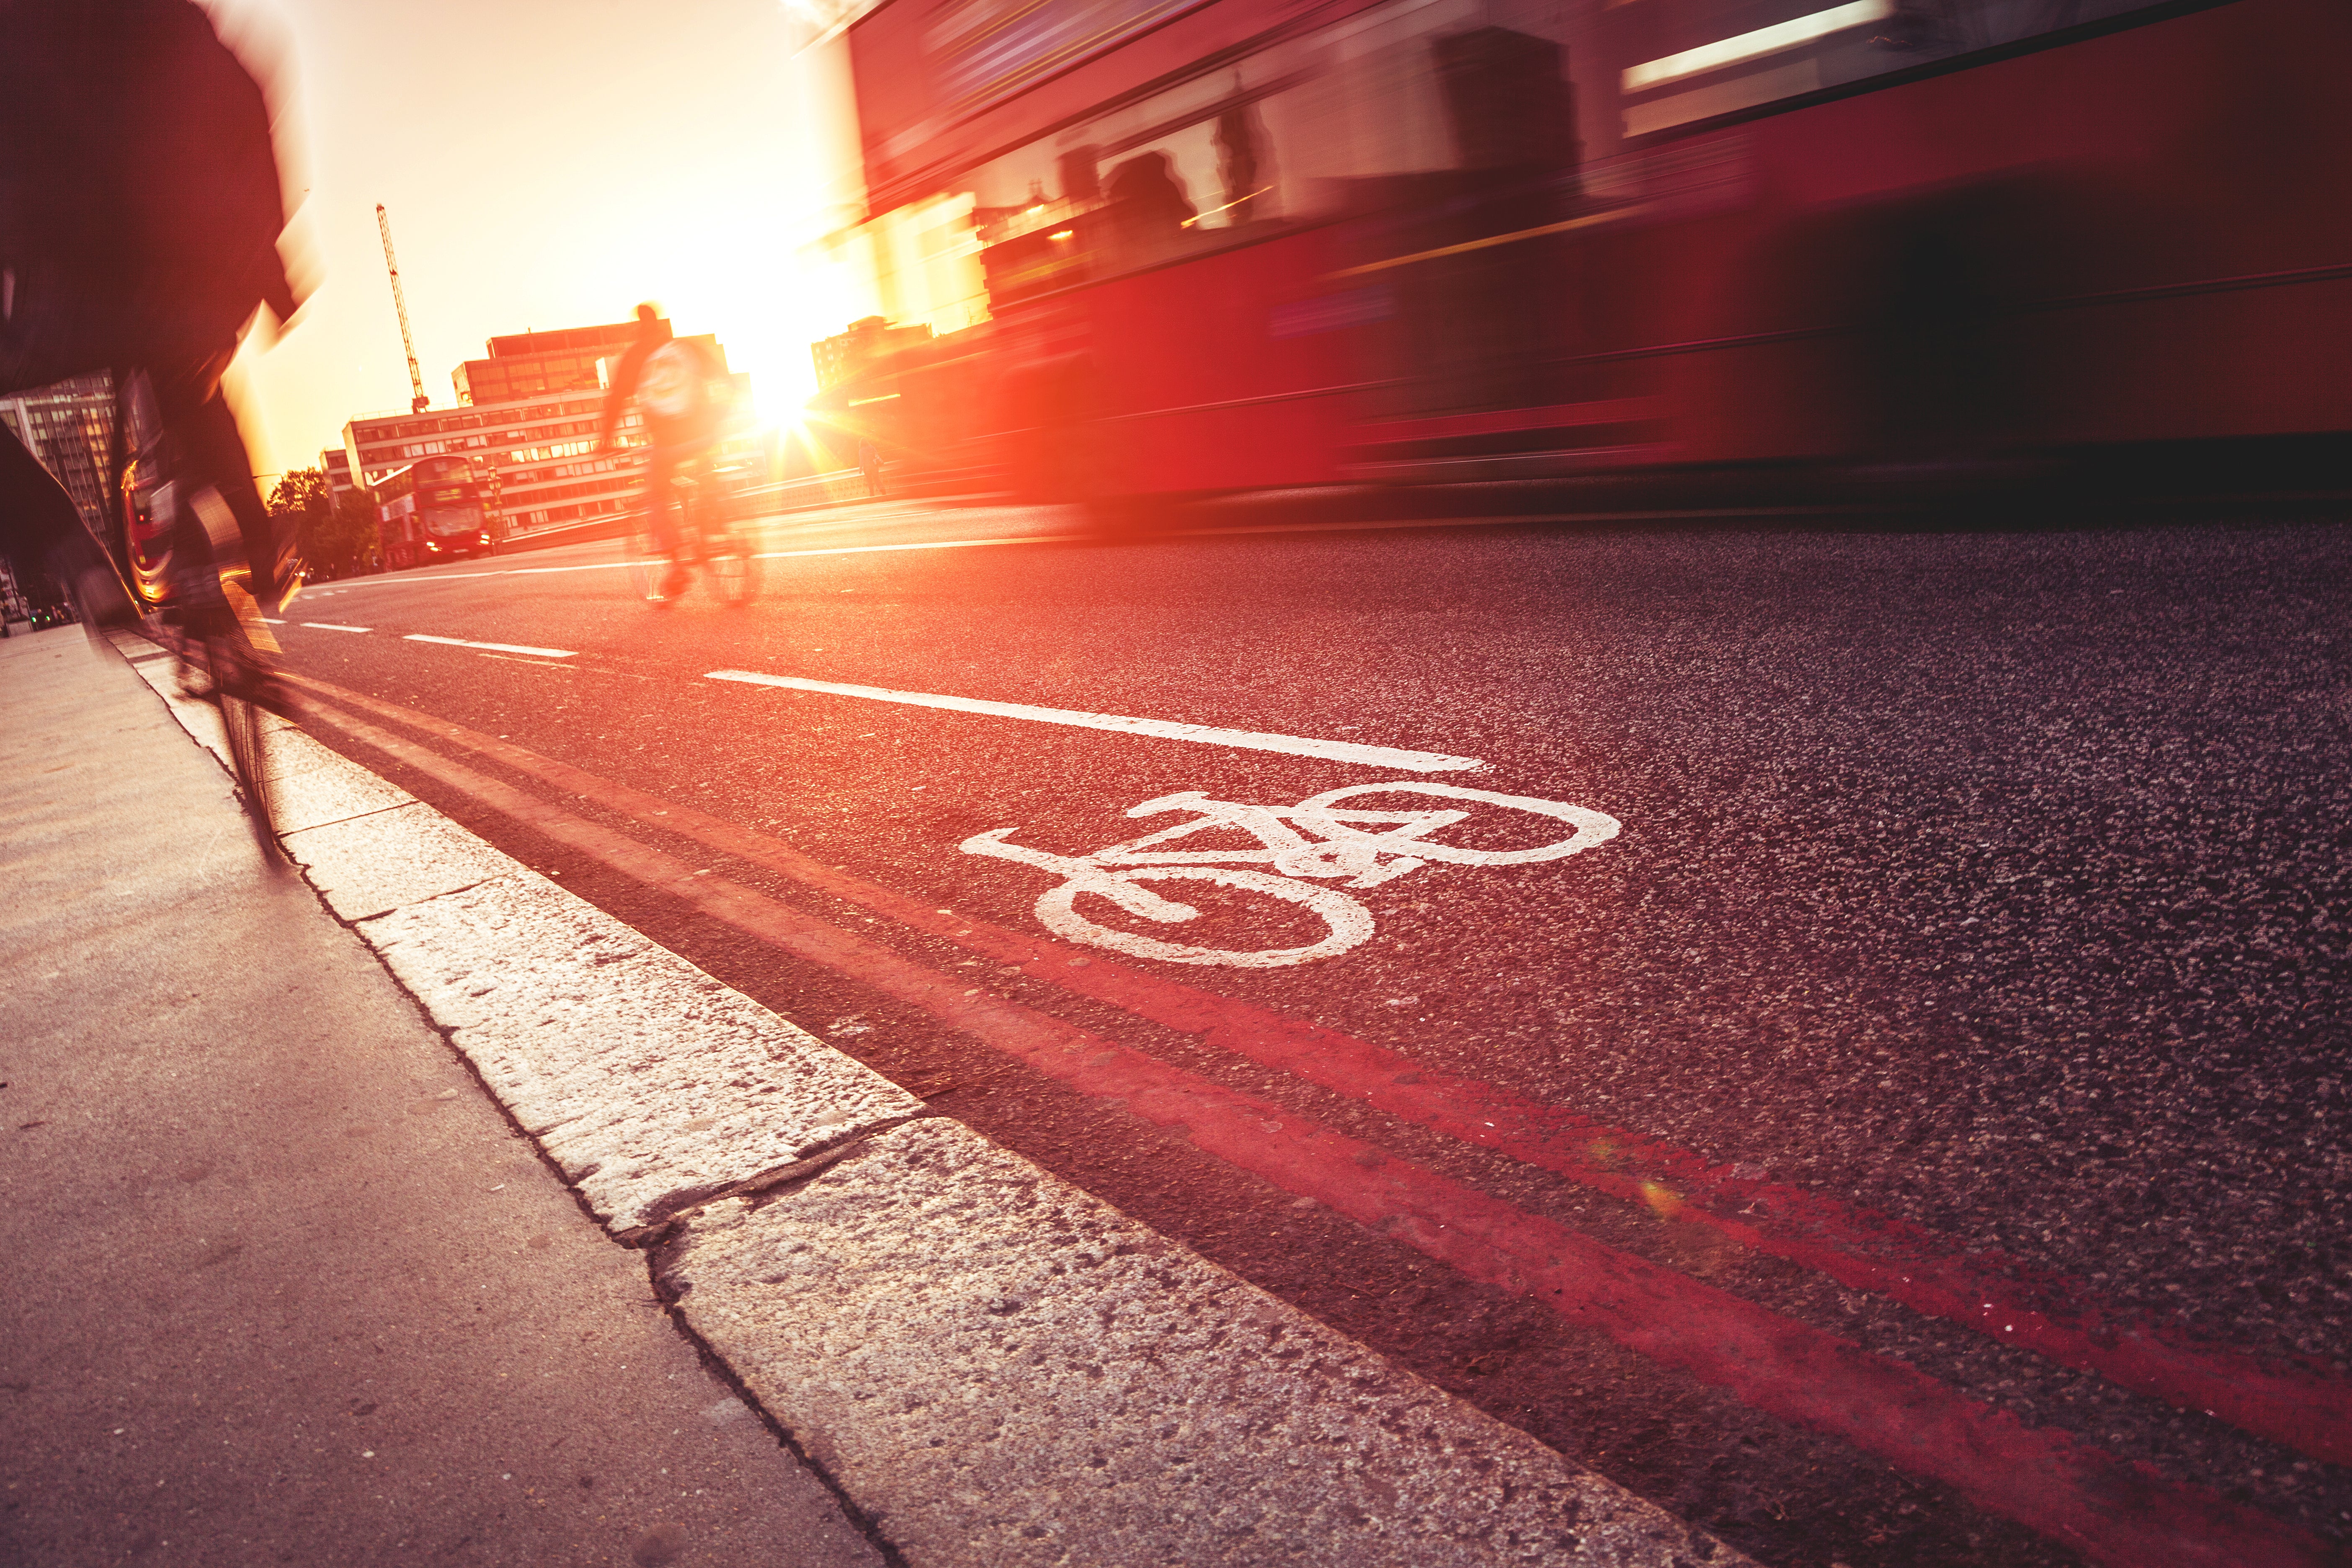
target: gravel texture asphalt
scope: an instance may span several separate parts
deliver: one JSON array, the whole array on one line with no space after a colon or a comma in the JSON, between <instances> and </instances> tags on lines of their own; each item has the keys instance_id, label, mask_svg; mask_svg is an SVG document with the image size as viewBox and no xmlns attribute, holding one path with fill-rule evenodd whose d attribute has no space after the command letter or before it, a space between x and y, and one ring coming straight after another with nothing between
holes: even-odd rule
<instances>
[{"instance_id":1,"label":"gravel texture asphalt","mask_svg":"<svg viewBox=\"0 0 2352 1568\"><path fill-rule=\"evenodd\" d=\"M1831 1199L1913 1223L2053 1298L2341 1380L2352 1291L2344 1019L2352 647L2344 587L2352 541L2334 523L2219 523L2062 531L1545 527L1265 534L783 555L765 562L758 603L644 605L594 545L319 589L282 631L292 667L769 834L814 858L959 913L1034 932L1050 873L958 847L981 832L1076 857L1170 824L1124 814L1175 791L1283 808L1333 788L1414 779L1580 805L1622 824L1608 844L1538 864L1430 864L1357 891L1373 934L1339 955L1279 967L1160 964L1161 972ZM2065 1563L2067 1551L1943 1487L1639 1355L1038 1077L842 973L795 961L374 753L321 735L691 960L1029 1158L1771 1563ZM1198 1074L1294 1109L1515 1205L1900 1361L1994 1406L2335 1540L2352 1538L2352 1472L1803 1268L1301 1082L672 837L656 816L572 798L569 807ZM1433 774L706 679L719 668L1464 754L1484 770ZM1312 943L1320 918L1249 889L1188 880L1181 934L1080 898L1098 923L1237 952ZM1060 531L1054 518L907 514L776 542L782 549ZM1549 820L1495 808L1432 835L1492 850L1554 838ZM574 650L560 660L404 640L408 633ZM1402 812L1431 804L1402 791L1356 803Z\"/></svg>"}]
</instances>

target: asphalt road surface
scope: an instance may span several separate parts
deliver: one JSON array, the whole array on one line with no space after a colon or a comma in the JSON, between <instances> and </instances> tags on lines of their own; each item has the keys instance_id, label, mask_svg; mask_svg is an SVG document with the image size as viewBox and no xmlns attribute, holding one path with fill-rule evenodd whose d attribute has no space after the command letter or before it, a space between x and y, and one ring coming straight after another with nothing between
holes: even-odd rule
<instances>
[{"instance_id":1,"label":"asphalt road surface","mask_svg":"<svg viewBox=\"0 0 2352 1568\"><path fill-rule=\"evenodd\" d=\"M755 603L643 603L610 544L538 552L311 590L280 636L320 709L313 731L719 976L1003 1142L1769 1563L2325 1563L2352 1540L2352 1121L2346 1089L2352 536L2319 521L1969 532L1677 522L1226 531L1120 542L1070 539L1057 513L882 506L769 531Z\"/></svg>"}]
</instances>

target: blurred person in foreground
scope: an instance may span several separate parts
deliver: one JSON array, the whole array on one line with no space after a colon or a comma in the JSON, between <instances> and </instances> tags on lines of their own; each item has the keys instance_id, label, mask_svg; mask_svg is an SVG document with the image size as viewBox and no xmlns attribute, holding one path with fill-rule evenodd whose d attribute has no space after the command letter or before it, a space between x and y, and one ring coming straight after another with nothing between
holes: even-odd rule
<instances>
[{"instance_id":1,"label":"blurred person in foreground","mask_svg":"<svg viewBox=\"0 0 2352 1568\"><path fill-rule=\"evenodd\" d=\"M649 302L636 306L636 335L614 369L600 426L597 451L611 450L625 405L635 397L651 439L643 476L642 503L646 508L655 553L667 561L667 571L648 598L659 603L681 594L691 581L690 564L700 558L700 540L686 538L676 481L680 477L709 480L709 460L722 434L732 391L714 357L699 342L671 337L656 306Z\"/></svg>"},{"instance_id":2,"label":"blurred person in foreground","mask_svg":"<svg viewBox=\"0 0 2352 1568\"><path fill-rule=\"evenodd\" d=\"M275 651L255 612L281 606L299 581L290 532L281 532L265 509L220 378L265 304L283 326L299 308L278 249L286 217L264 92L193 0L0 0L0 395L105 372L119 390L143 373L162 436L163 468L173 499L170 619L190 637L226 646L234 675L269 684L256 647ZM0 542L25 571L46 570L79 600L85 618L121 620L131 612L118 566L85 527L69 497L17 441L0 436Z\"/></svg>"}]
</instances>

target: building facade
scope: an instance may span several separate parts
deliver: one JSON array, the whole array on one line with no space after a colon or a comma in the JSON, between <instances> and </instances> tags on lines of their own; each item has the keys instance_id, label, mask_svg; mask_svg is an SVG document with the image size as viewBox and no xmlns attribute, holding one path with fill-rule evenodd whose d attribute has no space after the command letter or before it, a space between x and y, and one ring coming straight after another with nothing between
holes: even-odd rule
<instances>
[{"instance_id":1,"label":"building facade","mask_svg":"<svg viewBox=\"0 0 2352 1568\"><path fill-rule=\"evenodd\" d=\"M630 510L636 484L635 462L621 451L593 456L604 400L603 391L591 389L470 407L356 418L345 426L345 450L352 471L369 489L426 457L456 455L474 460L485 486L495 482L498 498L490 531L502 538L543 528L573 524ZM625 416L615 438L623 447L643 444L642 423L634 411Z\"/></svg>"},{"instance_id":2,"label":"building facade","mask_svg":"<svg viewBox=\"0 0 2352 1568\"><path fill-rule=\"evenodd\" d=\"M63 485L96 537L107 538L115 412L110 377L101 374L76 378L31 391L0 398L0 423Z\"/></svg>"},{"instance_id":3,"label":"building facade","mask_svg":"<svg viewBox=\"0 0 2352 1568\"><path fill-rule=\"evenodd\" d=\"M493 338L488 360L469 362L452 376L473 400L456 408L362 416L345 426L345 461L359 483L372 489L394 473L428 457L460 456L475 464L493 538L501 539L592 522L638 509L639 459L626 450L594 454L610 364L635 338L635 323ZM563 380L562 388L486 402L481 393L514 381L499 381L481 368L537 365L524 379ZM634 407L625 412L615 433L622 448L644 446L646 440L641 416ZM711 334L695 337L724 366L724 350ZM740 397L748 399L748 376L732 374Z\"/></svg>"},{"instance_id":4,"label":"building facade","mask_svg":"<svg viewBox=\"0 0 2352 1568\"><path fill-rule=\"evenodd\" d=\"M357 488L353 479L349 453L341 448L331 448L320 451L320 469L326 479L331 502L340 503L345 496L354 493Z\"/></svg>"},{"instance_id":5,"label":"building facade","mask_svg":"<svg viewBox=\"0 0 2352 1568\"><path fill-rule=\"evenodd\" d=\"M599 362L623 354L635 337L635 322L629 322L495 337L488 341L488 358L466 361L451 374L460 405L494 404L558 393L597 390L600 386ZM656 324L663 338L670 335L669 322L662 321Z\"/></svg>"},{"instance_id":6,"label":"building facade","mask_svg":"<svg viewBox=\"0 0 2352 1568\"><path fill-rule=\"evenodd\" d=\"M820 390L825 391L857 375L873 362L899 350L930 343L935 333L928 323L892 327L884 317L875 315L852 323L844 332L810 345Z\"/></svg>"}]
</instances>

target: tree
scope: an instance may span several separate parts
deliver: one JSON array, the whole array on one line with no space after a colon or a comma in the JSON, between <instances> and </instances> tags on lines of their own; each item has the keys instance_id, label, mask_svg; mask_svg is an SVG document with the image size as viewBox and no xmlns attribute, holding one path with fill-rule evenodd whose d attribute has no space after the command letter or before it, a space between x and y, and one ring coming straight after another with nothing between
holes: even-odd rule
<instances>
[{"instance_id":1,"label":"tree","mask_svg":"<svg viewBox=\"0 0 2352 1568\"><path fill-rule=\"evenodd\" d=\"M342 576L372 566L376 561L380 542L378 508L366 492L355 489L345 493L337 501L332 525L333 535L342 547L336 570Z\"/></svg>"},{"instance_id":2,"label":"tree","mask_svg":"<svg viewBox=\"0 0 2352 1568\"><path fill-rule=\"evenodd\" d=\"M359 491L336 498L322 469L314 468L292 469L281 476L267 504L273 518L290 518L302 557L315 572L342 576L366 562L377 546L376 517L374 506Z\"/></svg>"}]
</instances>

